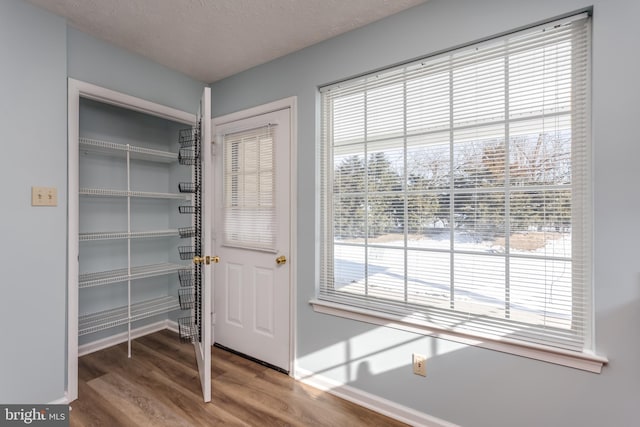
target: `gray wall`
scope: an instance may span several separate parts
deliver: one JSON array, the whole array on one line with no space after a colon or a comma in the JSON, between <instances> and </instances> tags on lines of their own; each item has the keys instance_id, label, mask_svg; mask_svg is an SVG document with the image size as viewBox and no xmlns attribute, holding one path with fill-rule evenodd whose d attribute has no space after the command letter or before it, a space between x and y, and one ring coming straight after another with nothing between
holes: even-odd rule
<instances>
[{"instance_id":1,"label":"gray wall","mask_svg":"<svg viewBox=\"0 0 640 427\"><path fill-rule=\"evenodd\" d=\"M0 4L0 118L2 133L2 153L0 157L0 180L4 192L0 206L0 273L0 402L46 402L63 397L65 360L66 250L67 186L66 157L66 27L64 21L19 0L2 0ZM31 186L58 187L58 207L31 207Z\"/></svg>"},{"instance_id":2,"label":"gray wall","mask_svg":"<svg viewBox=\"0 0 640 427\"><path fill-rule=\"evenodd\" d=\"M68 27L65 20L20 0L0 0L0 121L2 132L2 150L0 176L5 193L0 204L0 234L2 239L0 265L0 403L47 403L64 397L66 360L67 142L67 76L79 79L190 112L196 112L204 84ZM58 188L58 207L30 207L31 186L50 186Z\"/></svg>"},{"instance_id":3,"label":"gray wall","mask_svg":"<svg viewBox=\"0 0 640 427\"><path fill-rule=\"evenodd\" d=\"M69 26L67 34L68 42L68 73L69 77L87 82L191 113L196 113L202 93L204 83L196 81L180 73L93 37Z\"/></svg>"},{"instance_id":4,"label":"gray wall","mask_svg":"<svg viewBox=\"0 0 640 427\"><path fill-rule=\"evenodd\" d=\"M297 346L300 367L429 414L467 426L567 426L635 425L640 394L640 337L636 330L640 324L640 273L637 243L640 239L640 199L638 195L640 147L635 123L640 115L638 73L640 62L638 53L640 2L629 0L548 0L544 1L508 0L431 0L425 4L360 29L226 79L212 85L213 116L217 116L289 96L298 95L298 207ZM611 360L600 375L492 351L314 313L307 301L314 297L316 259L314 230L316 217L316 148L319 105L317 86L543 21L594 5L593 36L593 115L595 226L594 230L595 316L597 350ZM429 354L426 379L411 374L410 362L412 351Z\"/></svg>"}]
</instances>

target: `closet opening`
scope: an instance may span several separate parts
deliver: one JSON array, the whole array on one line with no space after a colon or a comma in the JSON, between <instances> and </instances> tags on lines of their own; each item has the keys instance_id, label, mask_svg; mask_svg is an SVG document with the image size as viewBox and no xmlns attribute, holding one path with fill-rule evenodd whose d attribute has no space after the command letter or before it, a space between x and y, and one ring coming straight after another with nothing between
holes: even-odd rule
<instances>
[{"instance_id":1,"label":"closet opening","mask_svg":"<svg viewBox=\"0 0 640 427\"><path fill-rule=\"evenodd\" d=\"M69 79L69 143L68 338L67 399L70 403L78 397L78 357L127 341L127 358L136 357L131 344L135 338L166 329L177 332L176 341L200 343L208 355L208 368L199 371L209 371L203 378L210 378L210 323L204 329L202 313L209 308L203 304L203 267L194 265L193 259L202 253L202 168L199 142L203 132L198 123L210 121L207 108L201 119L194 115L82 82Z\"/></svg>"}]
</instances>

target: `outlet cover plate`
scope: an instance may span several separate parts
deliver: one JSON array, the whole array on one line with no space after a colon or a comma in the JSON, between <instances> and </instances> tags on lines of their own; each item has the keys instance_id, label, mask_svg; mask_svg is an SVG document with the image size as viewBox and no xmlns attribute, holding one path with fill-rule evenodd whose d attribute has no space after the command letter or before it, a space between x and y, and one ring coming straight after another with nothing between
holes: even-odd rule
<instances>
[{"instance_id":1,"label":"outlet cover plate","mask_svg":"<svg viewBox=\"0 0 640 427\"><path fill-rule=\"evenodd\" d=\"M413 373L421 376L426 377L426 356L421 354L415 353L413 353Z\"/></svg>"}]
</instances>

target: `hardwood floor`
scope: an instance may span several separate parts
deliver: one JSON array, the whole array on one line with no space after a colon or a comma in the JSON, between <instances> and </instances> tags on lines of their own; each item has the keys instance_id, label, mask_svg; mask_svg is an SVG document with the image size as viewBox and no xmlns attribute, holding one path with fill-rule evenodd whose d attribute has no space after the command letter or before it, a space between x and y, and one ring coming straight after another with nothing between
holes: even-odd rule
<instances>
[{"instance_id":1,"label":"hardwood floor","mask_svg":"<svg viewBox=\"0 0 640 427\"><path fill-rule=\"evenodd\" d=\"M212 348L212 402L206 404L202 402L200 386L193 345L180 343L175 333L165 330L135 340L132 345L133 358L127 359L126 343L79 358L79 398L71 404L70 426L202 426L223 425L256 426L403 426L404 424L298 382L288 376L218 348Z\"/></svg>"}]
</instances>

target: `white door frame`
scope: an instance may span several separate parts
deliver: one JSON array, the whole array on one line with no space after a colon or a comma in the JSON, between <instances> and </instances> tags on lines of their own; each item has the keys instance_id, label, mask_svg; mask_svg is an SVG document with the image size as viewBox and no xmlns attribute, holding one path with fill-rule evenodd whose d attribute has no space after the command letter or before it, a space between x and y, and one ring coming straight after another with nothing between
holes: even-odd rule
<instances>
[{"instance_id":1,"label":"white door frame","mask_svg":"<svg viewBox=\"0 0 640 427\"><path fill-rule=\"evenodd\" d=\"M290 149L289 182L290 211L289 256L288 262L290 266L289 273L290 295L289 308L290 313L289 320L289 340L290 344L289 359L289 376L295 377L296 344L295 340L296 334L296 303L297 299L296 295L297 248L296 244L297 230L297 115L297 97L294 96L218 117L212 118L212 134L215 139L216 127L228 123L261 115L288 108L290 112ZM212 342L215 342L215 325L212 329ZM216 292L212 292L212 299L211 306L215 307L213 299ZM215 319L215 312L213 318Z\"/></svg>"},{"instance_id":2,"label":"white door frame","mask_svg":"<svg viewBox=\"0 0 640 427\"><path fill-rule=\"evenodd\" d=\"M66 401L70 403L78 398L78 358L79 354L78 343L78 303L79 291L78 287L79 221L79 106L80 98L95 100L100 102L191 125L196 122L196 116L192 114L81 81L68 78L68 204L67 279L67 380L65 394ZM93 350L97 350L117 343L112 340Z\"/></svg>"}]
</instances>

